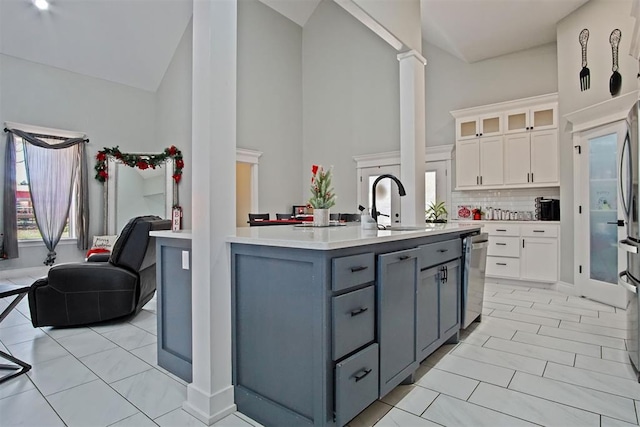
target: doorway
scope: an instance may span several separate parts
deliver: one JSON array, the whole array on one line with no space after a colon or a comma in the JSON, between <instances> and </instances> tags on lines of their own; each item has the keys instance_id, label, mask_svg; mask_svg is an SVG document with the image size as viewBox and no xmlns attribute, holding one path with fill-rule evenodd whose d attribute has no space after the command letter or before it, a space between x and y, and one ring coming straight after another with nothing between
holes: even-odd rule
<instances>
[{"instance_id":1,"label":"doorway","mask_svg":"<svg viewBox=\"0 0 640 427\"><path fill-rule=\"evenodd\" d=\"M385 226L401 222L400 201L400 197L395 183L389 179L383 179L378 184L376 188L376 205L378 213L378 224ZM373 202L372 193L372 187L373 183L380 175L387 174L391 174L397 177L400 176L400 165L391 165L389 166L369 167L360 169L360 175L359 179L360 187L360 200L364 202L365 212L369 212Z\"/></svg>"},{"instance_id":2,"label":"doorway","mask_svg":"<svg viewBox=\"0 0 640 427\"><path fill-rule=\"evenodd\" d=\"M626 307L626 298L625 289L618 285L618 272L626 269L626 253L618 249L618 242L627 238L622 203L618 191L620 186L618 167L621 163L621 149L627 130L625 120L602 126L583 132L580 136L580 154L576 154L579 179L579 191L577 191L578 217L576 235L576 248L578 259L578 269L577 282L580 294L588 298L621 308Z\"/></svg>"},{"instance_id":3,"label":"doorway","mask_svg":"<svg viewBox=\"0 0 640 427\"><path fill-rule=\"evenodd\" d=\"M448 170L447 165L450 161L441 160L439 161L427 161L425 168L425 212L432 203L444 202L448 212L450 212L449 199Z\"/></svg>"}]
</instances>

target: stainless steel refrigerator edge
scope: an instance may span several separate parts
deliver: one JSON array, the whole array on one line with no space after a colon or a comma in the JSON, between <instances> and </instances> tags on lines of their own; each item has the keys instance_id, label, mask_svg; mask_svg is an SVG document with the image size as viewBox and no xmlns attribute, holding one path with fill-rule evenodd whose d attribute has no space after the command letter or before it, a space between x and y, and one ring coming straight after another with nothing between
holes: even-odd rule
<instances>
[{"instance_id":1,"label":"stainless steel refrigerator edge","mask_svg":"<svg viewBox=\"0 0 640 427\"><path fill-rule=\"evenodd\" d=\"M638 286L640 282L640 225L638 219L639 204L638 191L638 180L640 159L638 147L640 142L639 115L640 103L636 103L631 110L627 118L628 129L622 150L619 171L619 185L620 197L622 201L627 230L627 238L619 242L619 248L627 252L627 269L619 273L618 283L626 289L628 302L626 310L627 322L627 337L626 344L630 359L637 373L640 366L639 347L638 307L639 303Z\"/></svg>"}]
</instances>

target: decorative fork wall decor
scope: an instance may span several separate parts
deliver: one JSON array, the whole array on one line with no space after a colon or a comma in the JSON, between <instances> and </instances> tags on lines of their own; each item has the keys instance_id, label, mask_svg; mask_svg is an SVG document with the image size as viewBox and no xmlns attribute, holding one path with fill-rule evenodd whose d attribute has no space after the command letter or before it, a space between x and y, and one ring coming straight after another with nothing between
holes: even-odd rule
<instances>
[{"instance_id":1,"label":"decorative fork wall decor","mask_svg":"<svg viewBox=\"0 0 640 427\"><path fill-rule=\"evenodd\" d=\"M579 41L581 45L582 51L582 68L579 74L580 80L580 87L581 91L589 90L590 86L590 71L587 67L587 44L589 37L589 29L583 29L579 35Z\"/></svg>"}]
</instances>

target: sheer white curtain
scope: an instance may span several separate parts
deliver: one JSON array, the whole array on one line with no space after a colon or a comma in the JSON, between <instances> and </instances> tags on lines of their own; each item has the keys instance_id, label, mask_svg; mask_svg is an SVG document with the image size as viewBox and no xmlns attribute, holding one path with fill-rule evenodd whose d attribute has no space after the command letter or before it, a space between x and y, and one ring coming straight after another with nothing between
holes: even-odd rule
<instances>
[{"instance_id":1,"label":"sheer white curtain","mask_svg":"<svg viewBox=\"0 0 640 427\"><path fill-rule=\"evenodd\" d=\"M33 145L25 141L24 145L25 161L31 198L37 224L46 247L49 251L45 264L52 265L55 260L55 249L60 239L67 221L76 177L80 146L76 145L62 149L54 150Z\"/></svg>"}]
</instances>

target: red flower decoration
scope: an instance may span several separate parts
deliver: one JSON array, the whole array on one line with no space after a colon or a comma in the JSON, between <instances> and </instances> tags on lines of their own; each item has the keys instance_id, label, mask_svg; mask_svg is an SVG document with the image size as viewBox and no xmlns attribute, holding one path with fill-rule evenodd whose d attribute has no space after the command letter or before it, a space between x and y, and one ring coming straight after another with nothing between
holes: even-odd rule
<instances>
[{"instance_id":1,"label":"red flower decoration","mask_svg":"<svg viewBox=\"0 0 640 427\"><path fill-rule=\"evenodd\" d=\"M177 150L177 148L173 145L168 149L169 155L171 155L172 156L176 154Z\"/></svg>"},{"instance_id":2,"label":"red flower decoration","mask_svg":"<svg viewBox=\"0 0 640 427\"><path fill-rule=\"evenodd\" d=\"M180 182L181 178L181 174L175 173L172 177L174 180L177 185Z\"/></svg>"},{"instance_id":3,"label":"red flower decoration","mask_svg":"<svg viewBox=\"0 0 640 427\"><path fill-rule=\"evenodd\" d=\"M103 151L99 151L96 157L97 161L102 162L106 160L106 153Z\"/></svg>"},{"instance_id":4,"label":"red flower decoration","mask_svg":"<svg viewBox=\"0 0 640 427\"><path fill-rule=\"evenodd\" d=\"M106 180L108 177L108 173L104 170L100 170L98 173L100 177Z\"/></svg>"},{"instance_id":5,"label":"red flower decoration","mask_svg":"<svg viewBox=\"0 0 640 427\"><path fill-rule=\"evenodd\" d=\"M178 159L177 161L176 159L176 168L181 169L184 167L184 161L182 159Z\"/></svg>"},{"instance_id":6,"label":"red flower decoration","mask_svg":"<svg viewBox=\"0 0 640 427\"><path fill-rule=\"evenodd\" d=\"M142 170L144 170L148 168L150 166L144 161L138 161L135 166Z\"/></svg>"},{"instance_id":7,"label":"red flower decoration","mask_svg":"<svg viewBox=\"0 0 640 427\"><path fill-rule=\"evenodd\" d=\"M318 165L313 165L312 168L312 174L315 175L316 175L317 171L318 171L319 167Z\"/></svg>"}]
</instances>

